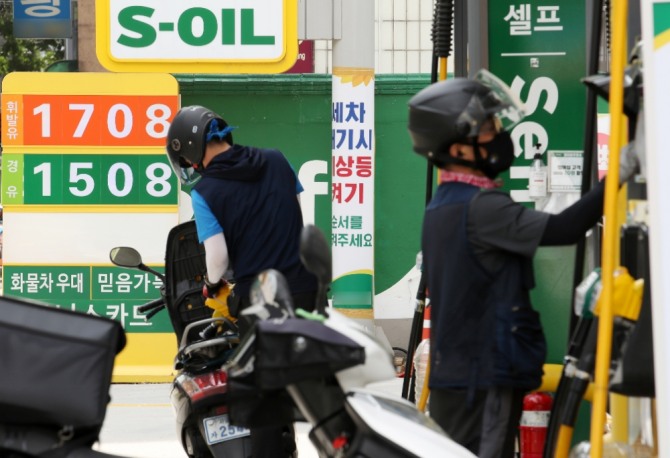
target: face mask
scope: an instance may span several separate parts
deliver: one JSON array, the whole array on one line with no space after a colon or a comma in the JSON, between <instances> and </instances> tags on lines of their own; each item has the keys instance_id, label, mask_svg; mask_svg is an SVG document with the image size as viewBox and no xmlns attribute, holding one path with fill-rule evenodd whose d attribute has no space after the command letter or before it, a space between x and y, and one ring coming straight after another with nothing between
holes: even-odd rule
<instances>
[{"instance_id":1,"label":"face mask","mask_svg":"<svg viewBox=\"0 0 670 458\"><path fill-rule=\"evenodd\" d=\"M501 173L509 169L511 166L515 157L514 152L514 145L509 132L503 131L495 136L490 142L475 144L476 165L489 179L494 179ZM480 156L478 146L484 148L488 154L486 158Z\"/></svg>"}]
</instances>

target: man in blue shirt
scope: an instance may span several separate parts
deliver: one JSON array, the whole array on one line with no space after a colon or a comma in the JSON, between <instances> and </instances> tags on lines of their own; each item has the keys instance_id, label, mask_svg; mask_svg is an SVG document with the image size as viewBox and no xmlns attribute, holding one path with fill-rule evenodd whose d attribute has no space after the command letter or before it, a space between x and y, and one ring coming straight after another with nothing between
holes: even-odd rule
<instances>
[{"instance_id":1,"label":"man in blue shirt","mask_svg":"<svg viewBox=\"0 0 670 458\"><path fill-rule=\"evenodd\" d=\"M291 165L280 151L233 144L232 128L219 115L202 106L189 106L181 109L174 118L168 133L167 152L173 168L183 184L192 185L191 195L198 235L205 248L207 272L205 293L211 297L225 284L224 273L232 269L235 284L234 293L237 303L229 310L235 316L249 305L249 291L252 283L259 273L267 269L276 269L285 276L293 296L295 307L312 311L316 300L317 282L315 277L304 268L299 256L299 242L303 223L298 194L302 188ZM291 427L251 428L253 457L277 457L290 456L296 450ZM248 329L249 324L242 319L237 322L243 335Z\"/></svg>"}]
</instances>

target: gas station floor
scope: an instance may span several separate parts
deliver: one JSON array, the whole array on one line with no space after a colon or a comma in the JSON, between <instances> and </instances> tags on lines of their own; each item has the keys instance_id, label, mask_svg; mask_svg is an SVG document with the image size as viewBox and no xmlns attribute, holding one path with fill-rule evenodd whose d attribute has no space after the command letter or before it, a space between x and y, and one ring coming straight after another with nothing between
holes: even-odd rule
<instances>
[{"instance_id":1,"label":"gas station floor","mask_svg":"<svg viewBox=\"0 0 670 458\"><path fill-rule=\"evenodd\" d=\"M111 399L96 451L134 458L185 458L186 454L178 442L173 410L169 400L170 384L113 384L111 390ZM299 458L319 458L308 437L310 426L306 423L296 423L296 434ZM369 388L394 396L401 397L403 378L399 378L375 384Z\"/></svg>"}]
</instances>

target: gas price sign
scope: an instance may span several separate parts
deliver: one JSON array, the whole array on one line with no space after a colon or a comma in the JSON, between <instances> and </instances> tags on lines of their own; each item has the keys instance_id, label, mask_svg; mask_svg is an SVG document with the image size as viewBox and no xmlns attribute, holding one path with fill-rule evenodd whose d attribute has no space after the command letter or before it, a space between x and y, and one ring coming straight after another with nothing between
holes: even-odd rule
<instances>
[{"instance_id":1,"label":"gas price sign","mask_svg":"<svg viewBox=\"0 0 670 458\"><path fill-rule=\"evenodd\" d=\"M191 0L187 2L171 2L163 0L96 0L96 53L101 64L111 71L190 73L280 73L291 68L296 62L298 54L297 21L297 0Z\"/></svg>"},{"instance_id":2,"label":"gas price sign","mask_svg":"<svg viewBox=\"0 0 670 458\"><path fill-rule=\"evenodd\" d=\"M177 204L177 191L170 167L161 157L142 155L117 155L113 157L101 155L8 154L3 158L7 166L7 176L3 196L5 205L20 204L54 204L75 205L80 204L127 205L140 204L144 205Z\"/></svg>"},{"instance_id":3,"label":"gas price sign","mask_svg":"<svg viewBox=\"0 0 670 458\"><path fill-rule=\"evenodd\" d=\"M132 279L128 272L111 265L108 252L115 246L131 246L139 250L145 264L160 268L164 260L165 240L170 229L178 223L178 182L165 155L165 140L170 123L179 106L178 82L169 74L56 73L9 73L2 81L2 183L0 189L3 207L3 294L30 298L58 306L100 315L113 315L110 310L133 306L156 297L157 287L149 288L143 279ZM140 327L143 332L158 332L155 326ZM111 284L109 278L127 279ZM134 295L128 291L145 286Z\"/></svg>"},{"instance_id":4,"label":"gas price sign","mask_svg":"<svg viewBox=\"0 0 670 458\"><path fill-rule=\"evenodd\" d=\"M124 96L122 100L116 95L50 95L16 94L5 98L5 109L9 109L13 116L10 129L5 130L7 134L3 139L4 145L61 145L84 146L162 146L169 126L169 122L174 106L174 96L148 96L144 95Z\"/></svg>"},{"instance_id":5,"label":"gas price sign","mask_svg":"<svg viewBox=\"0 0 670 458\"><path fill-rule=\"evenodd\" d=\"M177 205L177 184L164 152L164 143L170 121L178 106L178 95L146 95L142 93L117 94L92 92L85 94L51 94L12 92L17 74L9 74L3 85L3 165L2 200L5 205ZM102 75L73 74L63 78L52 79L55 75L43 75L48 81L33 88L52 88L54 82L67 83L62 89L66 92L80 91ZM43 79L35 74L21 74L21 86L29 79ZM129 88L138 83L138 74L128 80ZM83 86L72 86L70 79L82 80ZM102 77L112 83L122 75L114 75L114 79Z\"/></svg>"},{"instance_id":6,"label":"gas price sign","mask_svg":"<svg viewBox=\"0 0 670 458\"><path fill-rule=\"evenodd\" d=\"M174 337L167 315L147 322L137 308L143 303L158 298L160 283L152 274L115 267L109 260L110 249L119 246L129 246L139 250L144 264L161 271L163 267L167 234L179 221L179 185L165 154L165 141L170 123L179 107L179 85L170 74L60 73L25 72L7 74L2 82L1 108L2 142L2 181L0 190L3 207L3 294L35 300L56 307L119 320L129 335L129 343L115 369L115 377L120 373L138 374L139 378L131 381L147 381L145 368L155 367L159 374L170 375ZM146 352L147 346L166 351Z\"/></svg>"}]
</instances>

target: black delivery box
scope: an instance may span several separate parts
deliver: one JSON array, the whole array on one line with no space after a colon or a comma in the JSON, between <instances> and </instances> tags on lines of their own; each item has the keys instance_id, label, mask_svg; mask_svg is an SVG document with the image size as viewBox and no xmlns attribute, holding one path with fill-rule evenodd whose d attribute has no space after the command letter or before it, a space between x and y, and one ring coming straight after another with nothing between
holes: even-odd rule
<instances>
[{"instance_id":1,"label":"black delivery box","mask_svg":"<svg viewBox=\"0 0 670 458\"><path fill-rule=\"evenodd\" d=\"M78 427L102 425L107 407L115 356L125 347L125 334L119 322L79 312L63 310L33 301L8 297L0 297L0 423L57 425Z\"/></svg>"}]
</instances>

